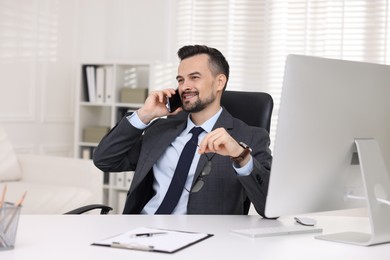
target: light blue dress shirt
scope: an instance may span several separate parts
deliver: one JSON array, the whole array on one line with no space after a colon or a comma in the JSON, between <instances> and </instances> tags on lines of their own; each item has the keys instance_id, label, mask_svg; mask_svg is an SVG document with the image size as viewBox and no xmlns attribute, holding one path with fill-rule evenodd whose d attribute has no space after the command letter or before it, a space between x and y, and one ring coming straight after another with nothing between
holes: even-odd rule
<instances>
[{"instance_id":1,"label":"light blue dress shirt","mask_svg":"<svg viewBox=\"0 0 390 260\"><path fill-rule=\"evenodd\" d=\"M153 166L154 178L153 189L157 192L145 206L141 213L142 214L154 214L160 205L168 189L181 153L185 145L190 139L192 135L189 133L192 128L197 126L191 121L190 117L187 118L187 126L177 138L170 144L166 150ZM194 176L200 156L200 154L196 152L193 159L189 172L187 180L185 180L185 188L182 193L178 204L172 213L173 214L186 214L190 188L193 181ZM211 132L222 111L222 107L217 113L203 124L199 126L206 130L200 134L198 143L201 143L202 140L207 133ZM135 127L139 129L144 129L148 126L141 121L136 112L135 111L132 115L128 116L128 121ZM235 167L233 163L232 164L238 175L249 175L253 168L253 159L251 158L249 162L243 167L239 168Z\"/></svg>"}]
</instances>

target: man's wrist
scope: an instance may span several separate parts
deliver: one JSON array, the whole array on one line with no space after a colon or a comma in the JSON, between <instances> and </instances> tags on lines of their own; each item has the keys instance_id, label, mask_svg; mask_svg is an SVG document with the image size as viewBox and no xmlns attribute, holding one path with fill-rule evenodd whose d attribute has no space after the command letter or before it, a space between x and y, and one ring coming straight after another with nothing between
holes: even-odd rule
<instances>
[{"instance_id":1,"label":"man's wrist","mask_svg":"<svg viewBox=\"0 0 390 260\"><path fill-rule=\"evenodd\" d=\"M236 165L244 165L248 162L250 157L250 152L251 154L252 150L249 146L242 142L239 143L243 150L239 155L235 157L231 157L231 158Z\"/></svg>"},{"instance_id":2,"label":"man's wrist","mask_svg":"<svg viewBox=\"0 0 390 260\"><path fill-rule=\"evenodd\" d=\"M232 163L233 167L236 172L238 176L246 176L250 175L250 174L253 170L253 158L252 156L248 156L248 162L245 162L245 164L243 164L244 162L245 161L241 162L241 165L237 165L234 163Z\"/></svg>"},{"instance_id":3,"label":"man's wrist","mask_svg":"<svg viewBox=\"0 0 390 260\"><path fill-rule=\"evenodd\" d=\"M141 130L145 129L148 125L149 124L145 124L140 118L137 112L138 111L136 111L131 114L132 115L127 116L127 120L136 128Z\"/></svg>"},{"instance_id":4,"label":"man's wrist","mask_svg":"<svg viewBox=\"0 0 390 260\"><path fill-rule=\"evenodd\" d=\"M148 113L142 110L142 108L141 108L137 110L137 114L140 120L146 125L150 124L150 122L154 119L153 116L152 116Z\"/></svg>"}]
</instances>

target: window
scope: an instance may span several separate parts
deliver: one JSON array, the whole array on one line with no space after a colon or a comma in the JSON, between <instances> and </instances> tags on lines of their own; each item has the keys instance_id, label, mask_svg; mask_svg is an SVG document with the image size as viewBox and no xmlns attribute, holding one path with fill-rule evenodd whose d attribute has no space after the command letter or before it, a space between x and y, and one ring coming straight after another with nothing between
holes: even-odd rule
<instances>
[{"instance_id":1,"label":"window","mask_svg":"<svg viewBox=\"0 0 390 260\"><path fill-rule=\"evenodd\" d=\"M56 61L57 55L58 35L58 23L57 19L58 5L57 1L23 1L1 0L0 5L0 59L4 62L10 62L43 61Z\"/></svg>"},{"instance_id":2,"label":"window","mask_svg":"<svg viewBox=\"0 0 390 260\"><path fill-rule=\"evenodd\" d=\"M226 55L231 67L231 79L227 88L233 90L258 91L264 91L269 93L273 96L275 104L273 120L271 128L271 140L274 139L286 55L291 53L387 64L390 58L389 53L389 25L390 1L385 0L239 0L179 0L178 4L177 31L177 48L189 44L204 44L218 48Z\"/></svg>"}]
</instances>

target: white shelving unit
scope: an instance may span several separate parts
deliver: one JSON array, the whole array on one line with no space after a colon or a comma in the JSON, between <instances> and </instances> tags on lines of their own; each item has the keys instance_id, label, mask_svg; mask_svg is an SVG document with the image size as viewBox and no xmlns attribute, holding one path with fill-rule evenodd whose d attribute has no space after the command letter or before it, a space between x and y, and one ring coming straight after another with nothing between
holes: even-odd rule
<instances>
[{"instance_id":1,"label":"white shelving unit","mask_svg":"<svg viewBox=\"0 0 390 260\"><path fill-rule=\"evenodd\" d=\"M74 156L91 160L94 148L98 145L99 139L92 142L85 140L85 129L93 127L111 129L123 116L127 111L134 111L143 105L143 101L135 103L124 103L120 102L120 92L122 88L136 88L149 89L150 78L152 67L151 63L147 62L84 62L79 65L76 96L75 147ZM124 201L132 178L132 172L127 172L123 173L105 173L102 203L113 207L115 213L121 213L124 205ZM104 96L96 99L90 96L91 92L89 88L93 85L90 80L93 76L95 83L96 96L101 95ZM95 73L88 76L87 67L92 67ZM98 74L103 72L104 76L102 78ZM97 72L99 67L100 72Z\"/></svg>"}]
</instances>

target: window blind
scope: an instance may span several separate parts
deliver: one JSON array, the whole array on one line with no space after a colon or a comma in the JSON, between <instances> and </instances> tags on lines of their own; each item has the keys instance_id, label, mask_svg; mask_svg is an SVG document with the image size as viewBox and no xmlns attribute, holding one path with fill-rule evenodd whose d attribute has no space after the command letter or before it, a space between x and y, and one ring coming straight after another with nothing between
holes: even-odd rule
<instances>
[{"instance_id":1,"label":"window blind","mask_svg":"<svg viewBox=\"0 0 390 260\"><path fill-rule=\"evenodd\" d=\"M285 59L287 54L300 54L359 61L364 61L385 64L389 63L389 9L390 5L389 0L241 0L178 0L177 31L177 48L187 44L204 44L215 47L224 53L231 65L231 77L227 89L247 91L264 91L270 93L273 97L275 104L270 134L272 142L275 137L277 117L280 100L283 79Z\"/></svg>"},{"instance_id":2,"label":"window blind","mask_svg":"<svg viewBox=\"0 0 390 260\"><path fill-rule=\"evenodd\" d=\"M58 0L22 1L0 0L0 58L1 62L9 62L13 63L17 62L38 61L55 61L57 58L58 34Z\"/></svg>"}]
</instances>

